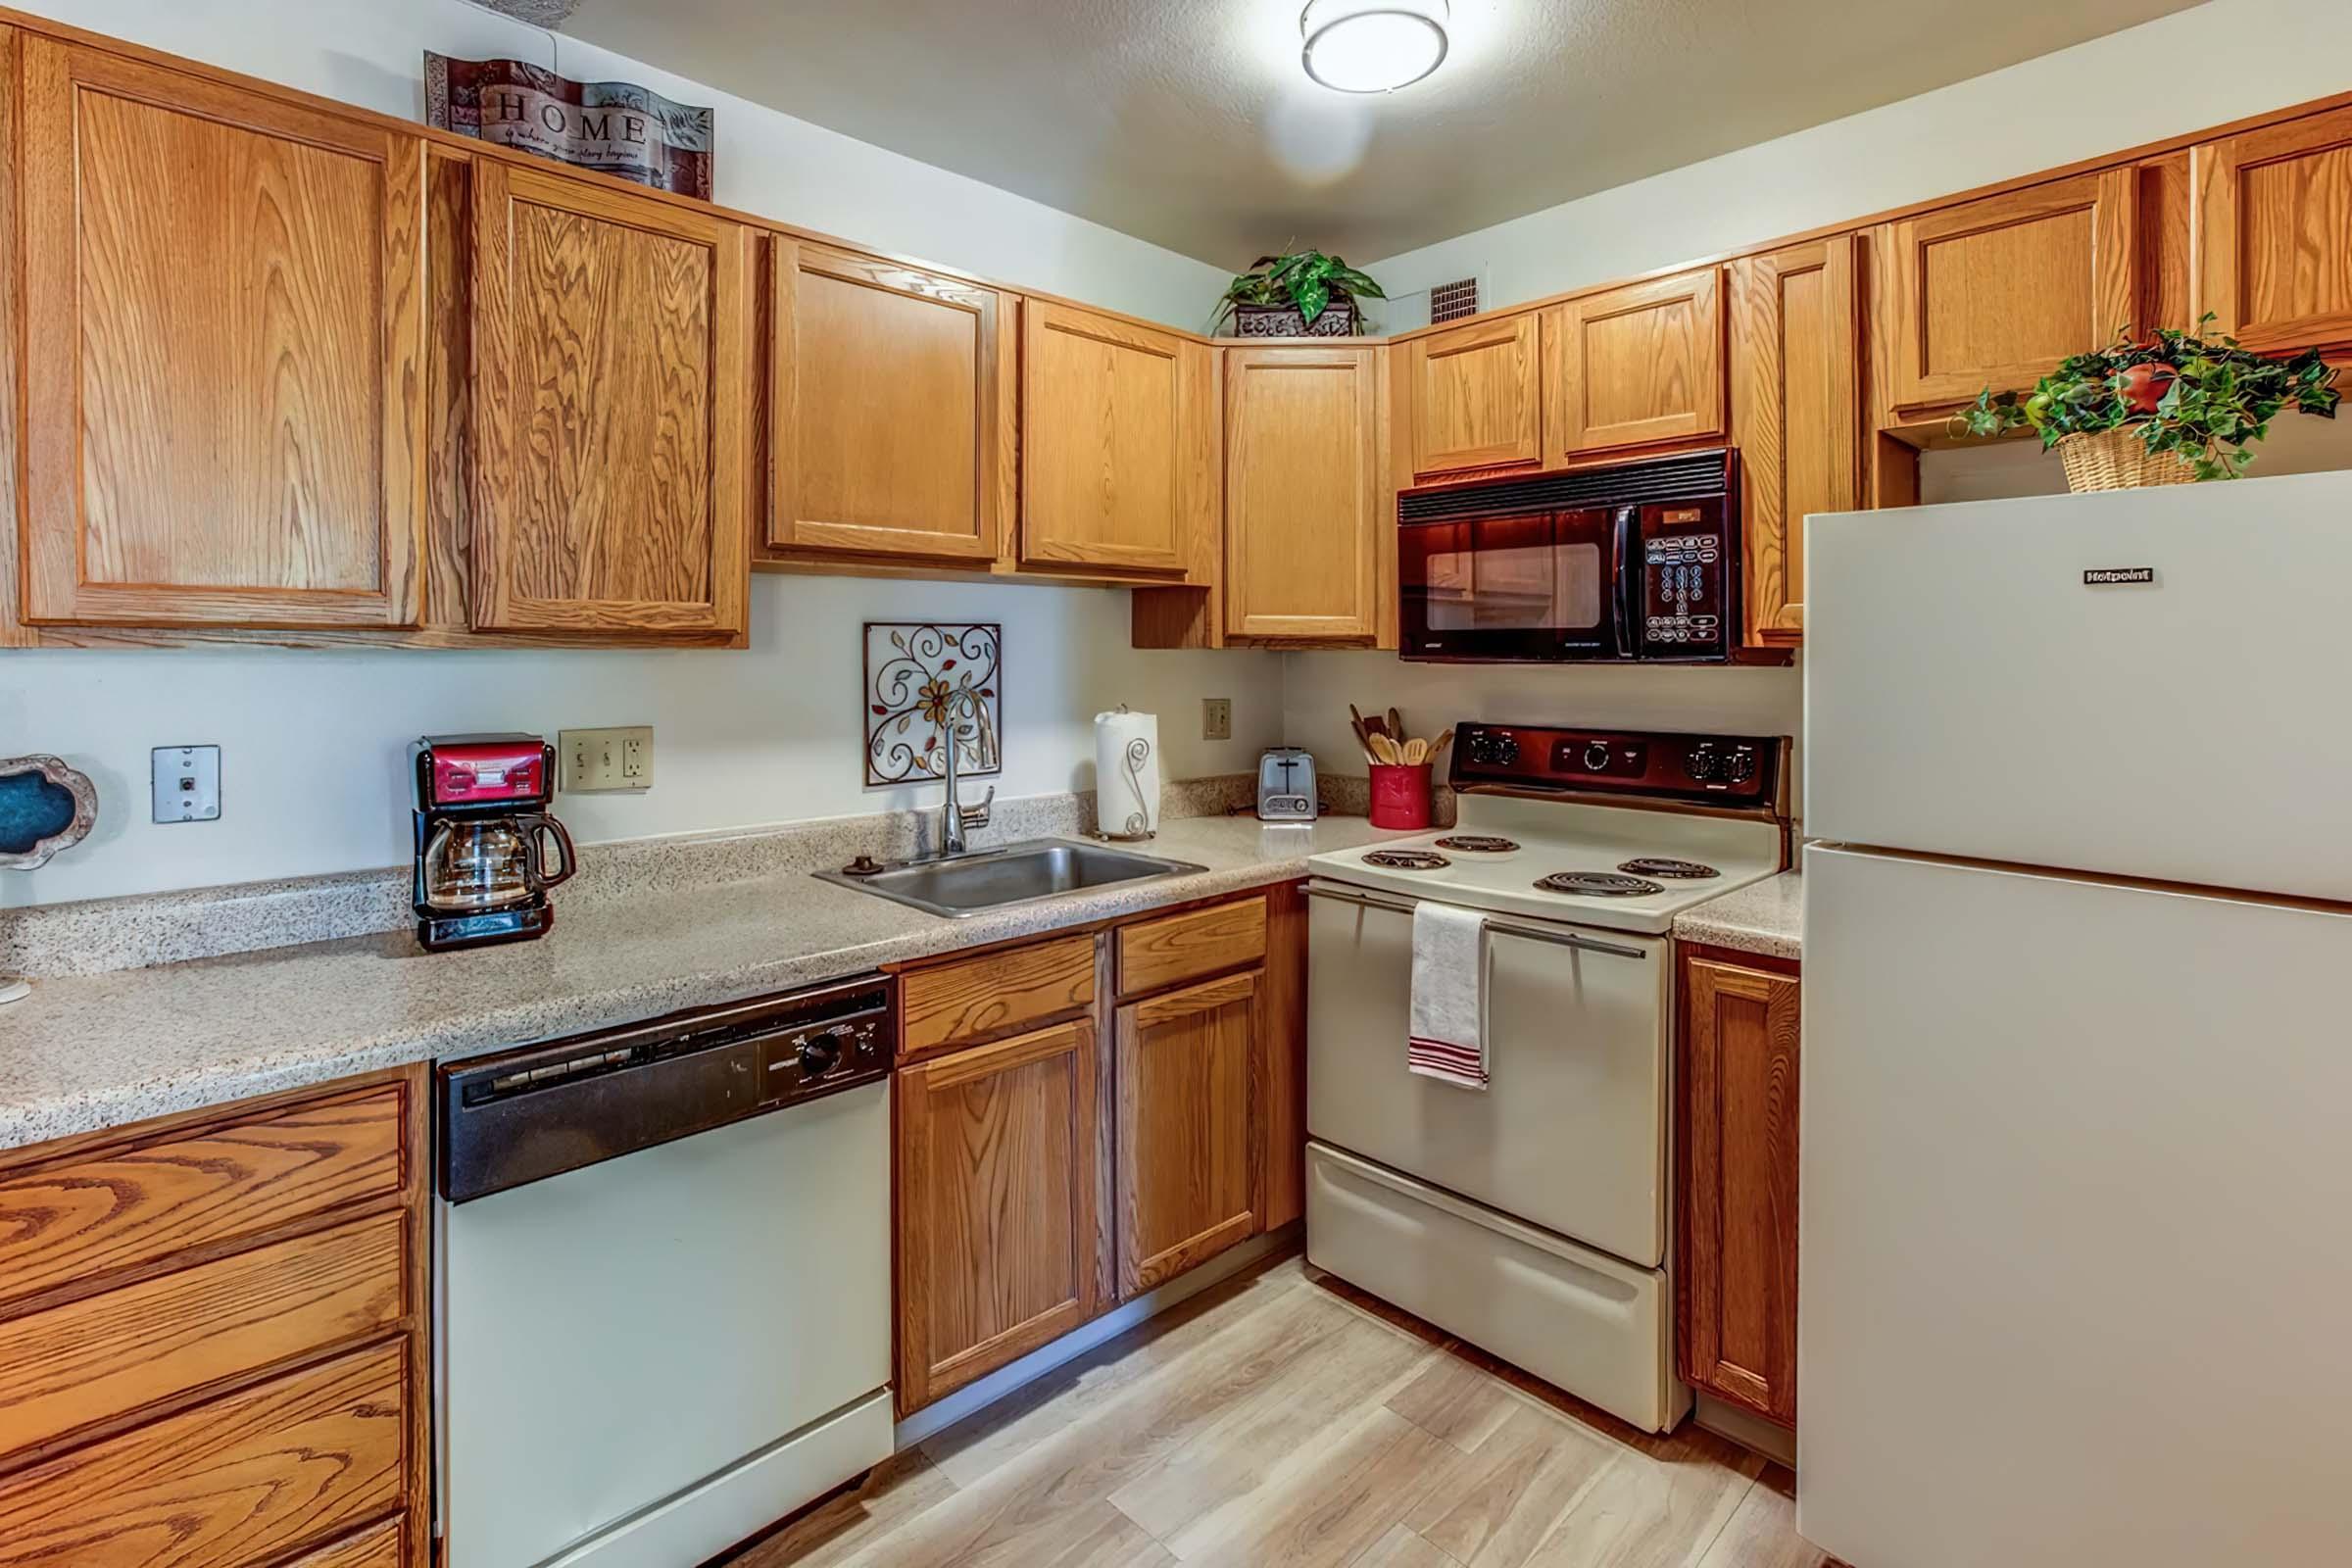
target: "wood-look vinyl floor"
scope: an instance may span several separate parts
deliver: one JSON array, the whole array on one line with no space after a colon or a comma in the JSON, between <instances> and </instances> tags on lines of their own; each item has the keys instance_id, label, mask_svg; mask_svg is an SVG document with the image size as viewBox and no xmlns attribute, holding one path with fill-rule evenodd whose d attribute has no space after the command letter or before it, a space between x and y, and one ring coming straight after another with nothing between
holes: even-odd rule
<instances>
[{"instance_id":1,"label":"wood-look vinyl floor","mask_svg":"<svg viewBox=\"0 0 2352 1568\"><path fill-rule=\"evenodd\" d=\"M1794 1535L1790 1475L1690 1424L1665 1439L1636 1431L1430 1330L1291 1256L1208 1291L877 1468L865 1481L737 1554L729 1568L1128 1568L1202 1564L1298 1568L1820 1568L1827 1560Z\"/></svg>"}]
</instances>

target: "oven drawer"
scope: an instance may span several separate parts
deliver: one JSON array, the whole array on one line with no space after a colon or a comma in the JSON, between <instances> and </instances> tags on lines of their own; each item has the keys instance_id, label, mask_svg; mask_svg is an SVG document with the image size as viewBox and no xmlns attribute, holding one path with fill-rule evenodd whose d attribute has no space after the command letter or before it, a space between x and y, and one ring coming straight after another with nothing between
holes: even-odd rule
<instances>
[{"instance_id":1,"label":"oven drawer","mask_svg":"<svg viewBox=\"0 0 2352 1568\"><path fill-rule=\"evenodd\" d=\"M1689 1393L1673 1376L1671 1364L1671 1294L1664 1272L1638 1268L1319 1143L1310 1143L1306 1154L1306 1243L1311 1263L1647 1431L1669 1431L1688 1406Z\"/></svg>"},{"instance_id":2,"label":"oven drawer","mask_svg":"<svg viewBox=\"0 0 2352 1568\"><path fill-rule=\"evenodd\" d=\"M1492 1087L1482 1093L1407 1072L1412 917L1404 912L1319 896L1310 886L1308 1127L1311 1136L1648 1268L1663 1262L1665 1230L1669 943L1656 938L1593 931L1594 948L1569 948L1490 928L1488 1021Z\"/></svg>"}]
</instances>

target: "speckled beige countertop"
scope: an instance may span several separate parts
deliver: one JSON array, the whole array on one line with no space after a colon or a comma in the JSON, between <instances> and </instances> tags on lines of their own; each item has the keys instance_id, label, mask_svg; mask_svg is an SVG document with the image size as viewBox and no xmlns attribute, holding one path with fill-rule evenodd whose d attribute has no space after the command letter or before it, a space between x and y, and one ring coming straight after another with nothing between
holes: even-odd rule
<instances>
[{"instance_id":1,"label":"speckled beige countertop","mask_svg":"<svg viewBox=\"0 0 2352 1568\"><path fill-rule=\"evenodd\" d=\"M1328 817L1311 827L1263 827L1251 816L1168 819L1147 852L1205 865L1203 872L1127 884L959 919L941 918L800 872L658 892L566 913L545 940L465 953L423 955L406 932L316 943L143 968L43 980L25 1000L0 1007L0 1148L9 1148L413 1062L585 1031L863 972L882 964L1297 878L1307 856L1389 838L1359 817Z\"/></svg>"},{"instance_id":2,"label":"speckled beige countertop","mask_svg":"<svg viewBox=\"0 0 2352 1568\"><path fill-rule=\"evenodd\" d=\"M1792 870L1749 885L1682 912L1674 922L1673 935L1679 940L1790 959L1801 959L1803 886L1801 873Z\"/></svg>"}]
</instances>

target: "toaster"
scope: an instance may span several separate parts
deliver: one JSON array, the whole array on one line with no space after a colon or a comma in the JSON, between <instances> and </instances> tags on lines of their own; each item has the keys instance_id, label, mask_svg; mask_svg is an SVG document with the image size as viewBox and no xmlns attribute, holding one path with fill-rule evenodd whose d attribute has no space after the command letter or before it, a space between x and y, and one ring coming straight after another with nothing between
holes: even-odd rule
<instances>
[{"instance_id":1,"label":"toaster","mask_svg":"<svg viewBox=\"0 0 2352 1568\"><path fill-rule=\"evenodd\" d=\"M1255 813L1261 821L1277 823L1314 823L1319 813L1315 763L1311 754L1300 748L1279 747L1263 751L1258 766Z\"/></svg>"}]
</instances>

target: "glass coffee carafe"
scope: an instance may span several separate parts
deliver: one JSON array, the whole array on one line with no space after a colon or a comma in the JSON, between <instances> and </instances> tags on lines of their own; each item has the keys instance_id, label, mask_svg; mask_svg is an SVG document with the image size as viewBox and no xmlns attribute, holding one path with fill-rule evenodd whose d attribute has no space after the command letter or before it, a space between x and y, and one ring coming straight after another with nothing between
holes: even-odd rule
<instances>
[{"instance_id":1,"label":"glass coffee carafe","mask_svg":"<svg viewBox=\"0 0 2352 1568\"><path fill-rule=\"evenodd\" d=\"M422 884L425 900L434 909L454 913L470 913L496 909L522 903L569 879L576 867L575 852L565 828L552 816L534 813L470 819L443 819L434 826L424 854ZM552 836L560 851L559 862L551 871L543 841Z\"/></svg>"}]
</instances>

